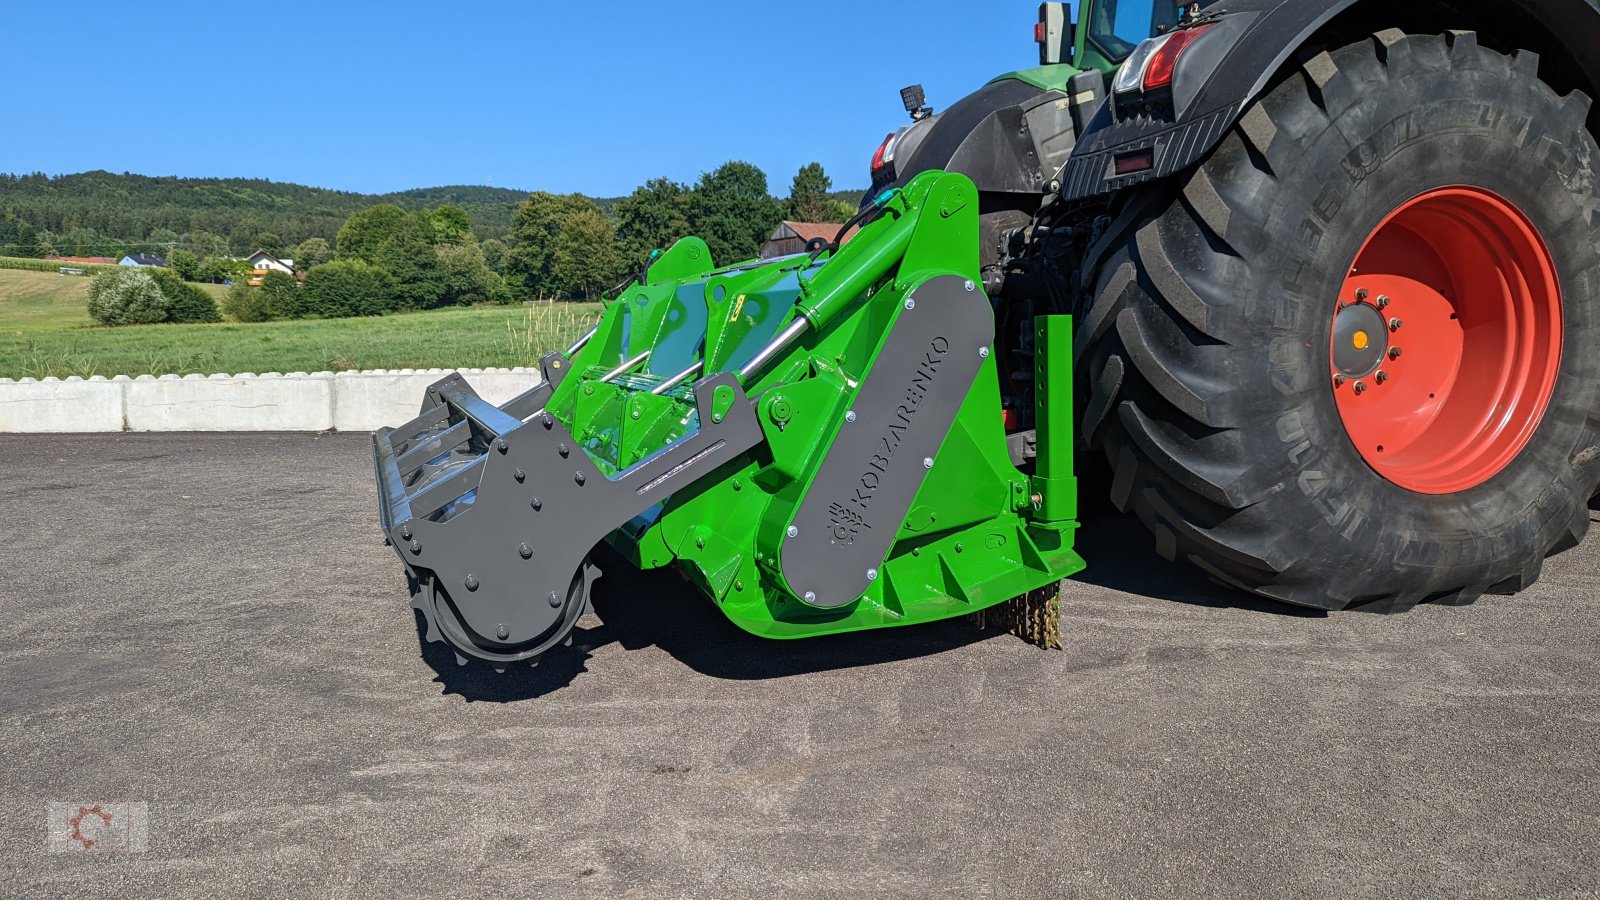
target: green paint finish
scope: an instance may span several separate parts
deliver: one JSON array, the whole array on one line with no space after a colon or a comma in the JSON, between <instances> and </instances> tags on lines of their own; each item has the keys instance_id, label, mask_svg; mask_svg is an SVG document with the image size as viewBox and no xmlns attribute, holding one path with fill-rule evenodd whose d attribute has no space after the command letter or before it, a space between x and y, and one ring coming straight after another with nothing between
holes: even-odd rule
<instances>
[{"instance_id":1,"label":"green paint finish","mask_svg":"<svg viewBox=\"0 0 1600 900\"><path fill-rule=\"evenodd\" d=\"M1007 73L998 77L993 81L1010 80L1021 81L1043 91L1067 91L1069 80L1084 70L1072 64L1060 64L1048 66L1041 66Z\"/></svg>"},{"instance_id":2,"label":"green paint finish","mask_svg":"<svg viewBox=\"0 0 1600 900\"><path fill-rule=\"evenodd\" d=\"M1090 0L1078 6L1076 23L1073 30L1070 62L1054 65L1029 68L1004 74L993 80L1018 80L1045 91L1053 90L1065 92L1071 78L1084 71L1099 71L1109 81L1121 64L1121 60L1109 57L1095 42L1088 39L1089 30L1084 23L1095 21L1098 14L1103 21L1110 22L1117 20L1116 0Z\"/></svg>"},{"instance_id":3,"label":"green paint finish","mask_svg":"<svg viewBox=\"0 0 1600 900\"><path fill-rule=\"evenodd\" d=\"M691 382L658 396L650 391L691 362L704 362L704 375L737 370L786 324L803 315L813 327L746 385L764 440L743 457L701 477L634 522L619 523L609 542L643 569L674 565L743 629L771 638L793 638L926 622L974 612L1051 583L1083 568L1072 548L1072 522L1060 517L1076 503L1071 470L1070 319L1052 325L1041 368L1063 389L1049 402L1066 404L1067 416L1051 406L1054 447L1066 447L1067 462L1032 479L1010 463L1003 430L998 377L992 357L983 364L875 578L860 599L834 611L810 607L785 587L779 560L786 529L910 294L929 279L951 275L978 282L978 194L969 179L930 171L887 199L883 213L843 248L819 261L799 258L716 271L692 253L697 244L681 242L656 261L643 285L635 284L609 305L596 337L580 354L549 407L608 475L623 470L699 428L702 416L718 423L737 401L733 390L714 392L706 409L697 408ZM647 350L651 359L604 384L600 378ZM1041 483L1066 502L1031 502ZM665 278L675 265L683 277Z\"/></svg>"},{"instance_id":4,"label":"green paint finish","mask_svg":"<svg viewBox=\"0 0 1600 900\"><path fill-rule=\"evenodd\" d=\"M1032 484L1034 495L1040 498L1038 520L1053 526L1076 527L1077 509L1077 484L1074 472L1073 422L1075 414L1073 395L1072 321L1070 316L1046 316L1036 319L1035 362L1037 449L1037 471Z\"/></svg>"}]
</instances>

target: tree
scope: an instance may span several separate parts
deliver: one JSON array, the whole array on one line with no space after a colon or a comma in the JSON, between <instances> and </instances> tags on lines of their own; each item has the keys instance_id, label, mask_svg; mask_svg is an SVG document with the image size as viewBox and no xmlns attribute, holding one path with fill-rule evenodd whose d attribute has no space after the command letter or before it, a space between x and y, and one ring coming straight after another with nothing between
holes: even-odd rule
<instances>
[{"instance_id":1,"label":"tree","mask_svg":"<svg viewBox=\"0 0 1600 900\"><path fill-rule=\"evenodd\" d=\"M591 298L615 284L623 268L613 227L600 209L591 202L586 201L568 215L556 239L551 264L551 280L564 295Z\"/></svg>"},{"instance_id":2,"label":"tree","mask_svg":"<svg viewBox=\"0 0 1600 900\"><path fill-rule=\"evenodd\" d=\"M664 178L657 178L636 189L630 196L618 202L616 209L617 219L616 234L619 252L625 266L642 265L652 251L666 248L691 232L688 216L690 193L687 186Z\"/></svg>"},{"instance_id":3,"label":"tree","mask_svg":"<svg viewBox=\"0 0 1600 900\"><path fill-rule=\"evenodd\" d=\"M707 242L717 264L726 265L755 257L780 220L781 204L769 196L767 177L761 169L749 163L734 161L703 175L694 189L689 206L689 220L694 232Z\"/></svg>"},{"instance_id":4,"label":"tree","mask_svg":"<svg viewBox=\"0 0 1600 900\"><path fill-rule=\"evenodd\" d=\"M88 312L95 321L104 325L152 324L164 321L167 317L169 301L153 278L143 270L129 268L114 268L102 271L93 278L88 288Z\"/></svg>"},{"instance_id":5,"label":"tree","mask_svg":"<svg viewBox=\"0 0 1600 900\"><path fill-rule=\"evenodd\" d=\"M220 322L221 318L216 305L210 294L193 284L187 283L172 269L151 268L147 271L167 300L167 313L163 321L183 324Z\"/></svg>"},{"instance_id":6,"label":"tree","mask_svg":"<svg viewBox=\"0 0 1600 900\"><path fill-rule=\"evenodd\" d=\"M306 314L332 318L379 315L392 309L395 295L395 282L385 271L358 259L340 259L315 267L307 273L304 285L300 290L298 307Z\"/></svg>"},{"instance_id":7,"label":"tree","mask_svg":"<svg viewBox=\"0 0 1600 900\"><path fill-rule=\"evenodd\" d=\"M196 280L207 283L219 284L231 281L241 280L246 272L249 271L247 264L240 260L209 257L200 261Z\"/></svg>"},{"instance_id":8,"label":"tree","mask_svg":"<svg viewBox=\"0 0 1600 900\"><path fill-rule=\"evenodd\" d=\"M315 266L328 262L333 258L333 250L328 241L320 237L314 237L304 240L296 249L294 257L295 266L298 271L304 272Z\"/></svg>"},{"instance_id":9,"label":"tree","mask_svg":"<svg viewBox=\"0 0 1600 900\"><path fill-rule=\"evenodd\" d=\"M360 211L351 216L339 231L334 245L337 257L370 260L375 258L384 243L393 239L404 224L407 214L400 207L390 204L383 204Z\"/></svg>"},{"instance_id":10,"label":"tree","mask_svg":"<svg viewBox=\"0 0 1600 900\"><path fill-rule=\"evenodd\" d=\"M574 196L561 197L544 192L535 192L519 205L514 215L508 237L504 266L507 280L513 290L524 296L539 297L559 292L559 286L552 281L551 269L556 241L565 220L576 205L587 200Z\"/></svg>"},{"instance_id":11,"label":"tree","mask_svg":"<svg viewBox=\"0 0 1600 900\"><path fill-rule=\"evenodd\" d=\"M36 229L26 223L22 223L19 227L15 244L15 252L18 257L38 258L42 256L41 249Z\"/></svg>"},{"instance_id":12,"label":"tree","mask_svg":"<svg viewBox=\"0 0 1600 900\"><path fill-rule=\"evenodd\" d=\"M255 234L251 241L254 248L258 250L263 250L278 258L283 255L283 240L278 234L268 231L263 231Z\"/></svg>"},{"instance_id":13,"label":"tree","mask_svg":"<svg viewBox=\"0 0 1600 900\"><path fill-rule=\"evenodd\" d=\"M468 305L493 302L502 302L506 299L504 283L486 264L483 252L476 242L457 242L437 245L434 250L438 262L439 279L442 289L439 306Z\"/></svg>"},{"instance_id":14,"label":"tree","mask_svg":"<svg viewBox=\"0 0 1600 900\"><path fill-rule=\"evenodd\" d=\"M103 248L104 240L92 229L79 226L70 229L62 239L60 246L68 255L79 256L88 256L99 255Z\"/></svg>"},{"instance_id":15,"label":"tree","mask_svg":"<svg viewBox=\"0 0 1600 900\"><path fill-rule=\"evenodd\" d=\"M199 279L200 261L193 253L186 250L174 249L169 252L166 260L168 269L185 281L194 281Z\"/></svg>"},{"instance_id":16,"label":"tree","mask_svg":"<svg viewBox=\"0 0 1600 900\"><path fill-rule=\"evenodd\" d=\"M402 310L419 310L435 308L447 304L447 290L439 264L433 221L429 212L424 211L407 215L397 223L392 234L368 260L391 276L395 292L395 308Z\"/></svg>"},{"instance_id":17,"label":"tree","mask_svg":"<svg viewBox=\"0 0 1600 900\"><path fill-rule=\"evenodd\" d=\"M826 223L831 221L836 209L834 202L829 198L833 183L820 163L813 162L801 168L793 179L788 204L788 216L790 220L811 223Z\"/></svg>"},{"instance_id":18,"label":"tree","mask_svg":"<svg viewBox=\"0 0 1600 900\"><path fill-rule=\"evenodd\" d=\"M497 274L503 274L507 248L504 242L495 238L491 238L482 242L481 248L487 266Z\"/></svg>"},{"instance_id":19,"label":"tree","mask_svg":"<svg viewBox=\"0 0 1600 900\"><path fill-rule=\"evenodd\" d=\"M222 312L239 323L255 323L269 321L275 318L270 307L269 299L260 288L250 286L246 281L239 281L230 288L221 302Z\"/></svg>"},{"instance_id":20,"label":"tree","mask_svg":"<svg viewBox=\"0 0 1600 900\"><path fill-rule=\"evenodd\" d=\"M432 210L430 217L434 242L439 243L461 243L475 240L470 219L466 213L457 206L445 205Z\"/></svg>"},{"instance_id":21,"label":"tree","mask_svg":"<svg viewBox=\"0 0 1600 900\"><path fill-rule=\"evenodd\" d=\"M195 230L190 233L188 243L194 254L201 259L208 257L226 257L230 252L230 246L228 240L221 235L202 230Z\"/></svg>"}]
</instances>

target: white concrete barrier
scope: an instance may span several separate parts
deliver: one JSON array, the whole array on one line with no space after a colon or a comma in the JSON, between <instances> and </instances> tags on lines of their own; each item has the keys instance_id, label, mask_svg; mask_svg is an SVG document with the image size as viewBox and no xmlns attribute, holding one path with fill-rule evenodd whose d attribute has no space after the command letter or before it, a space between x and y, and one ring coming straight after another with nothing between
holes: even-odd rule
<instances>
[{"instance_id":1,"label":"white concrete barrier","mask_svg":"<svg viewBox=\"0 0 1600 900\"><path fill-rule=\"evenodd\" d=\"M270 373L258 376L248 373L236 376L141 376L126 385L126 420L129 431L322 431L332 429L332 374Z\"/></svg>"},{"instance_id":2,"label":"white concrete barrier","mask_svg":"<svg viewBox=\"0 0 1600 900\"><path fill-rule=\"evenodd\" d=\"M436 369L420 370L403 369L340 373L334 377L333 426L338 431L372 431L380 427L400 424L418 415L426 388L456 370ZM497 405L503 404L534 386L541 378L535 369L461 369L472 387L485 399Z\"/></svg>"},{"instance_id":3,"label":"white concrete barrier","mask_svg":"<svg viewBox=\"0 0 1600 900\"><path fill-rule=\"evenodd\" d=\"M114 382L97 375L87 380L74 376L63 381L53 377L40 380L25 378L18 381L0 378L0 432L62 433L119 431L123 429L123 395L125 376Z\"/></svg>"},{"instance_id":4,"label":"white concrete barrier","mask_svg":"<svg viewBox=\"0 0 1600 900\"><path fill-rule=\"evenodd\" d=\"M370 431L383 426L400 424L416 416L426 388L456 369L407 370L394 371L193 375L142 375L137 378L0 379L0 433L42 433L132 431ZM499 405L535 386L540 378L536 369L459 369L483 398Z\"/></svg>"}]
</instances>

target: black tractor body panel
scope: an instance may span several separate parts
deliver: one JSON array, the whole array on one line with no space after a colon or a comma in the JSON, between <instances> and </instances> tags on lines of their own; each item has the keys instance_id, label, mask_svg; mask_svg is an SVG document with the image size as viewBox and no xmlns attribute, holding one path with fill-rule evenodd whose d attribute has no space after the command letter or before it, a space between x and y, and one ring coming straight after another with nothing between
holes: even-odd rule
<instances>
[{"instance_id":1,"label":"black tractor body panel","mask_svg":"<svg viewBox=\"0 0 1600 900\"><path fill-rule=\"evenodd\" d=\"M1045 187L1044 158L1058 154L1057 168L1064 161L1074 139L1067 95L1043 90L1013 78L994 81L952 105L929 124L913 145L909 155L900 154L895 162L894 181L873 187L875 193L887 187L903 187L919 173L936 169L962 173L972 178L981 193L1039 194ZM1044 118L1037 110L1041 107L1054 111L1058 101L1063 115ZM1036 124L1048 133L1034 134Z\"/></svg>"},{"instance_id":2,"label":"black tractor body panel","mask_svg":"<svg viewBox=\"0 0 1600 900\"><path fill-rule=\"evenodd\" d=\"M1275 74L1317 31L1364 0L1231 0L1206 12L1201 21L1213 24L1181 56L1170 90L1147 96L1140 94L1119 95L1103 105L1086 133L1080 136L1062 180L1062 194L1068 201L1100 196L1172 175L1195 164L1213 149L1248 104L1267 88ZM1570 60L1584 82L1578 86L1594 97L1600 76L1600 0L1506 0L1506 16L1537 21ZM1472 13L1481 30L1485 18L1496 15L1491 8L1479 7ZM1462 25L1442 13L1436 27L1441 31Z\"/></svg>"}]
</instances>

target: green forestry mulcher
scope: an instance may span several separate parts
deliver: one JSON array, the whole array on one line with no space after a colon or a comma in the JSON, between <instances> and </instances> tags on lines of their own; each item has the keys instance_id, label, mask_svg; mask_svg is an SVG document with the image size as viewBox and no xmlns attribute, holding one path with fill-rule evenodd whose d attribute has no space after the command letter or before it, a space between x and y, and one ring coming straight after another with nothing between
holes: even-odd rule
<instances>
[{"instance_id":1,"label":"green forestry mulcher","mask_svg":"<svg viewBox=\"0 0 1600 900\"><path fill-rule=\"evenodd\" d=\"M1311 608L1401 611L1425 600L1457 604L1531 585L1546 557L1581 540L1600 478L1600 120L1589 101L1600 87L1600 11L1592 0L1391 3L1386 0L1228 0L1177 7L1164 0L1092 0L1073 22L1064 3L1041 8L1041 66L1003 76L936 115L915 88L903 96L913 120L879 147L857 233L795 257L718 265L695 237L658 253L577 345L542 360L542 380L503 407L484 402L458 374L429 387L419 419L375 436L382 526L407 568L431 638L501 670L564 643L587 605L596 545L606 541L636 567L678 567L738 626L770 639L922 623L980 611L1055 584L1085 565L1073 550L1081 484L1144 522L1159 554L1240 590Z\"/></svg>"}]
</instances>

